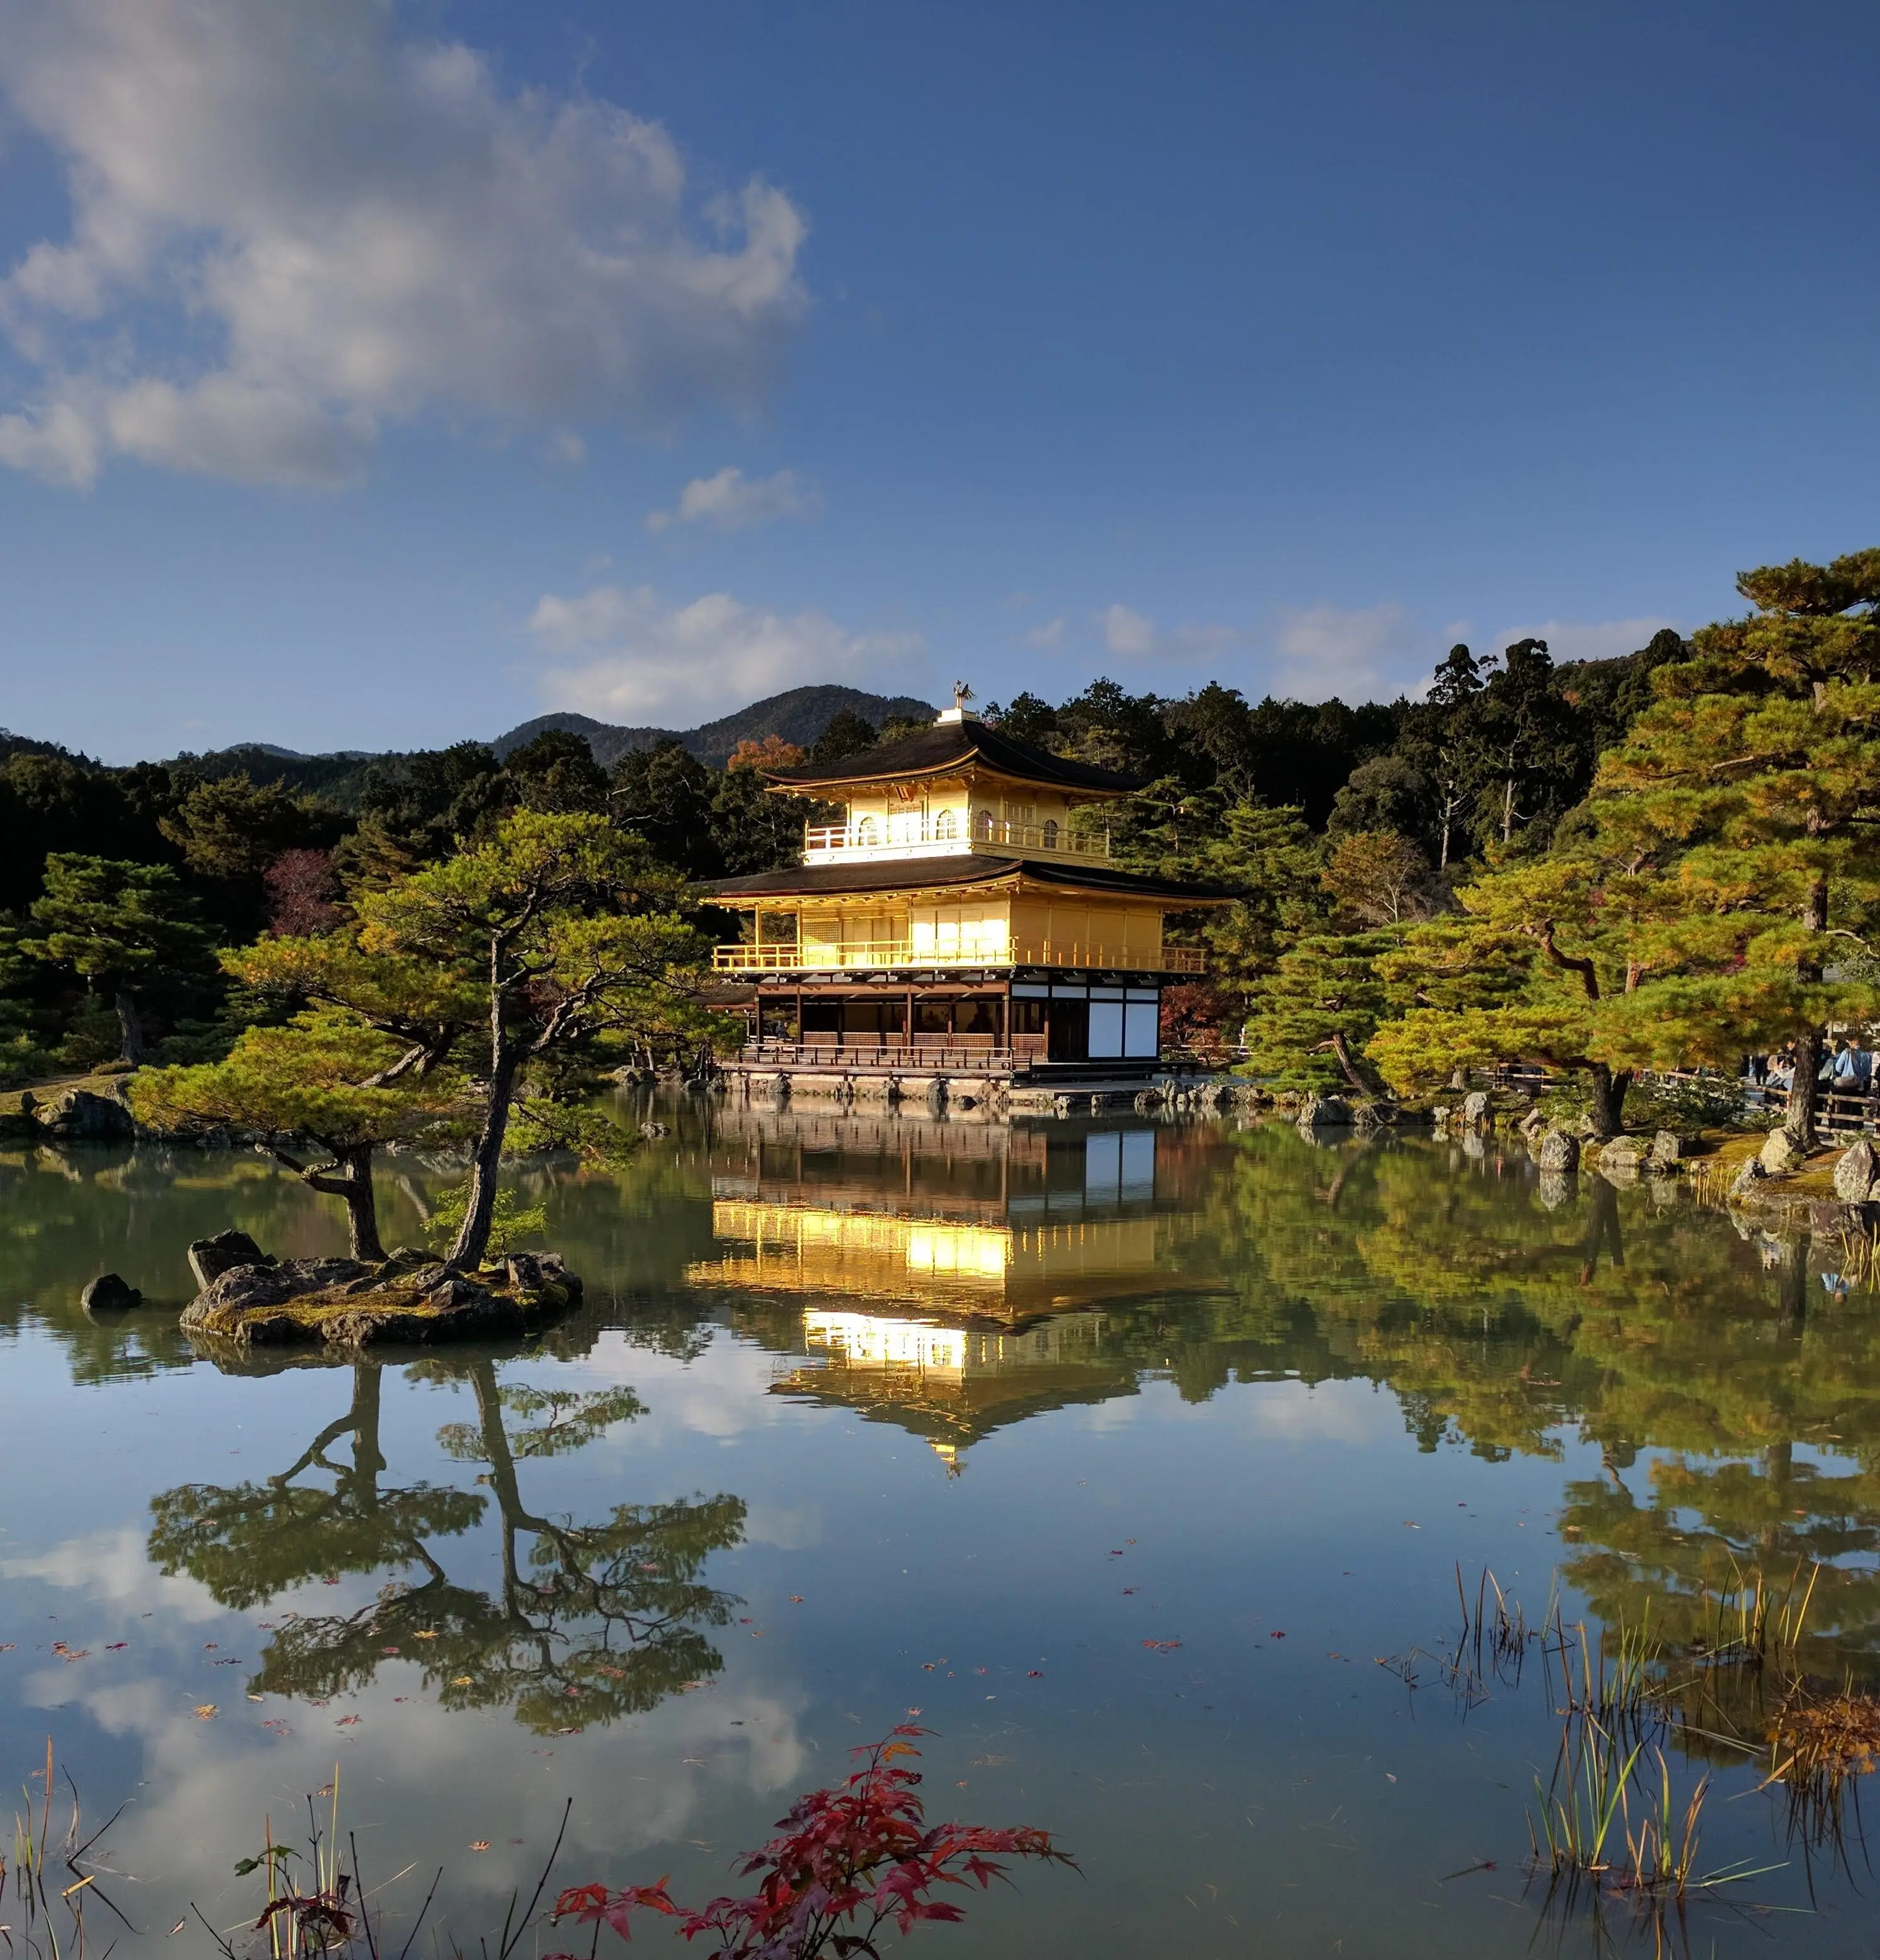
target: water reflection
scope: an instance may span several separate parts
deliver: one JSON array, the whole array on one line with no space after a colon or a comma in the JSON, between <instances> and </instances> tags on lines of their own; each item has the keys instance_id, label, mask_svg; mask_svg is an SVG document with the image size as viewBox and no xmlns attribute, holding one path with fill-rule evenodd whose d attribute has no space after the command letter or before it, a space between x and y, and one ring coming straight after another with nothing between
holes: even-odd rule
<instances>
[{"instance_id":1,"label":"water reflection","mask_svg":"<svg viewBox=\"0 0 1880 1960\"><path fill-rule=\"evenodd\" d=\"M281 1363L193 1356L174 1332L187 1238L237 1222L276 1250L330 1250L336 1221L257 1163L148 1152L32 1152L0 1163L12 1346L76 1433L108 1408L204 1409L231 1430L269 1409L271 1474L225 1482L228 1436L152 1426L135 1455L106 1434L75 1457L114 1503L33 1544L29 1507L3 1546L9 1583L81 1565L80 1524L134 1522L154 1567L206 1588L136 1595L135 1606L266 1614L253 1693L321 1702L359 1693L358 1727L304 1724L309 1757L341 1738L397 1763L423 1722L446 1724L452 1763L542 1764L666 1807L632 1845L594 1854L614 1876L701 1868L699 1890L860 1728L916 1705L954 1742L970 1805L1061 1824L1089 1862L1091 1895L983 1951L1161 1952L1169 1924L1237 1884L1242 1923L1283 1904L1284 1950L1520 1952L1534 1925L1513 1883L1434 1885L1484 1857L1518 1869L1532 1771L1555 1743L1547 1695L1498 1694L1459 1729L1366 1659L1451 1633L1455 1567L1493 1564L1535 1619L1557 1581L1568 1618L1651 1631L1688 1658L1715 1638L1721 1602L1752 1572L1776 1588L1818 1566L1799 1660L1812 1676L1859 1688L1880 1676L1880 1303L1841 1277L1836 1240L1769 1238L1694 1204L1678 1183L1542 1177L1516 1147L1302 1137L1290 1128L750 1112L691 1102L659 1112L673 1133L617 1172L531 1165L526 1192L589 1285L583 1311L534 1344L352 1368ZM1708 1670L1667 1753L1710 1760L1722 1780L1706 1826L1706 1860L1769 1863L1766 1688L1750 1667ZM243 1768L260 1707L194 1721L206 1660L191 1637L164 1689L190 1746L250 1793L281 1771ZM1822 1884L1811 1917L1719 1925L1718 1952L1864 1952L1860 1898ZM20 1732L43 1737L39 1706L113 1667L167 1665L131 1618L115 1632L72 1634L93 1657L21 1694ZM730 1765L756 1738L789 1732L806 1751L739 1811ZM113 1328L85 1320L77 1288L110 1265L159 1302ZM387 1185L409 1236L439 1172L403 1161ZM477 1794L450 1837L502 1839ZM1209 1920L1194 1951L1247 1951L1241 1934ZM1795 1872L1757 1887L1785 1908L1811 1904ZM35 1463L0 1424L0 1462L16 1477ZM47 1640L36 1605L0 1642ZM1307 1837L1341 1805L1338 1846Z\"/></svg>"},{"instance_id":2,"label":"water reflection","mask_svg":"<svg viewBox=\"0 0 1880 1960\"><path fill-rule=\"evenodd\" d=\"M390 1657L414 1662L445 1708L508 1706L533 1729L566 1732L647 1709L723 1664L702 1629L725 1625L739 1601L702 1581L706 1560L741 1541L746 1507L735 1496L613 1507L607 1518L583 1525L539 1513L524 1500L519 1464L577 1450L643 1411L631 1388L578 1392L500 1384L489 1360L419 1363L410 1379L470 1388L477 1419L445 1425L438 1440L451 1458L485 1466L473 1491L422 1483L387 1490L379 1432L381 1367L363 1362L353 1369L351 1406L323 1429L286 1469L259 1484L184 1485L154 1496L149 1555L161 1571L199 1579L221 1605L250 1609L311 1580L384 1571L389 1579L369 1603L349 1614L292 1614L272 1631L248 1691L323 1701L366 1686ZM493 1497L502 1578L491 1592L452 1579L441 1543L480 1525Z\"/></svg>"}]
</instances>

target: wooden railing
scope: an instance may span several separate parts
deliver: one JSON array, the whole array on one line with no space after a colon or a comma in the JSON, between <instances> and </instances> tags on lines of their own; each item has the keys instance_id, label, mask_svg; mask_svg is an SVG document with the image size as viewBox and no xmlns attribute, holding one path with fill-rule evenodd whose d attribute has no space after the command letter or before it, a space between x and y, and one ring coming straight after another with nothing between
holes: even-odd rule
<instances>
[{"instance_id":1,"label":"wooden railing","mask_svg":"<svg viewBox=\"0 0 1880 1960\"><path fill-rule=\"evenodd\" d=\"M1013 1048L996 1045L993 1038L951 1035L917 1036L910 1042L905 1036L830 1034L820 1038L813 1034L798 1041L770 1039L746 1043L741 1054L744 1062L798 1067L900 1066L912 1070L1009 1068L1019 1056Z\"/></svg>"},{"instance_id":2,"label":"wooden railing","mask_svg":"<svg viewBox=\"0 0 1880 1960\"><path fill-rule=\"evenodd\" d=\"M861 942L805 949L797 942L744 943L714 949L713 967L725 972L823 972L911 968L1040 966L1078 969L1199 974L1205 972L1205 956L1200 949L1166 946L1153 953L1080 942L1005 942L986 948L916 948L909 941Z\"/></svg>"},{"instance_id":3,"label":"wooden railing","mask_svg":"<svg viewBox=\"0 0 1880 1960\"><path fill-rule=\"evenodd\" d=\"M1085 861L1104 861L1111 857L1110 836L1056 823L1035 824L986 819L970 824L951 812L936 816L862 819L845 825L805 826L805 856L812 859L863 852L877 855L893 851L914 854L952 849L964 852L975 845Z\"/></svg>"}]
</instances>

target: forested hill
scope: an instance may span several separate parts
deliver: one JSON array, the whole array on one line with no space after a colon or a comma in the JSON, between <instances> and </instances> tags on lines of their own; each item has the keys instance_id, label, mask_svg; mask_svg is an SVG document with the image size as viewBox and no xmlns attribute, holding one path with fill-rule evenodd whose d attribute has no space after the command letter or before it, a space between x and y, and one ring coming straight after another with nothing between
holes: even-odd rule
<instances>
[{"instance_id":1,"label":"forested hill","mask_svg":"<svg viewBox=\"0 0 1880 1960\"><path fill-rule=\"evenodd\" d=\"M609 724L574 712L553 713L533 719L501 736L491 745L500 759L545 731L559 730L585 737L598 764L609 769L630 750L652 749L663 740L675 740L703 761L721 767L742 742L777 739L806 749L814 743L840 714L855 714L878 727L892 720L932 721L936 710L916 698L905 696L884 697L837 684L801 687L759 701L730 715L687 730Z\"/></svg>"}]
</instances>

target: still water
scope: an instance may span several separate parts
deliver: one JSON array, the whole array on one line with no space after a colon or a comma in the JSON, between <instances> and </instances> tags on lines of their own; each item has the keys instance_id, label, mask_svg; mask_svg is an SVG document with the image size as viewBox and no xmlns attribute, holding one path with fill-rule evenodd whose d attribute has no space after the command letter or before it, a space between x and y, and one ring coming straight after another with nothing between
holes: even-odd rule
<instances>
[{"instance_id":1,"label":"still water","mask_svg":"<svg viewBox=\"0 0 1880 1960\"><path fill-rule=\"evenodd\" d=\"M1880 1633L1880 1301L1834 1277L1837 1248L1759 1243L1669 1186L1541 1184L1525 1160L1409 1141L1315 1147L1288 1128L1089 1122L993 1125L686 1107L625 1173L543 1169L518 1182L588 1287L584 1311L537 1341L346 1366L197 1353L177 1330L188 1240L234 1223L283 1255L339 1249L338 1209L246 1156L75 1150L1 1156L0 1777L33 1793L49 1734L94 1822L130 1800L105 1841L126 1950L210 1950L190 1906L222 1928L255 1911L256 1882L231 1869L334 1781L367 1873L395 1924L445 1866L434 1919L467 1945L534 1879L572 1797L556 1882L671 1881L680 1898L709 1897L798 1791L840 1776L850 1747L917 1719L932 1813L1049 1828L1082 1869L1032 1871L919 1941L935 1955L1512 1955L1672 1945L1695 1954L1872 1955L1880 1923L1856 1804L1824 1845L1761 1782L1763 1707L1739 1670L1664 1745L1681 1797L1710 1770L1699 1868L1774 1867L1641 1926L1623 1901L1563 1906L1530 1871L1528 1817L1559 1739L1559 1687L1531 1640L1520 1676L1444 1666L1485 1567L1525 1612L1695 1640L1733 1567L1787 1577L1818 1561L1803 1658L1815 1675L1872 1686ZM449 1173L403 1157L381 1170L388 1242L416 1239ZM152 1303L105 1324L78 1307L84 1281L112 1268Z\"/></svg>"}]
</instances>

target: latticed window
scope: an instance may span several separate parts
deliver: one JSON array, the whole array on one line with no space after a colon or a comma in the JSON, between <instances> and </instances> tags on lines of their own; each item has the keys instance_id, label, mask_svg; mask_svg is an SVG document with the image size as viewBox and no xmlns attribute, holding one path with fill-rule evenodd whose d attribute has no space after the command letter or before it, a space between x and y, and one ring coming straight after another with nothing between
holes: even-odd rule
<instances>
[{"instance_id":1,"label":"latticed window","mask_svg":"<svg viewBox=\"0 0 1880 1960\"><path fill-rule=\"evenodd\" d=\"M937 841L952 841L957 837L958 826L955 813L950 809L939 813L935 822L933 835Z\"/></svg>"}]
</instances>

